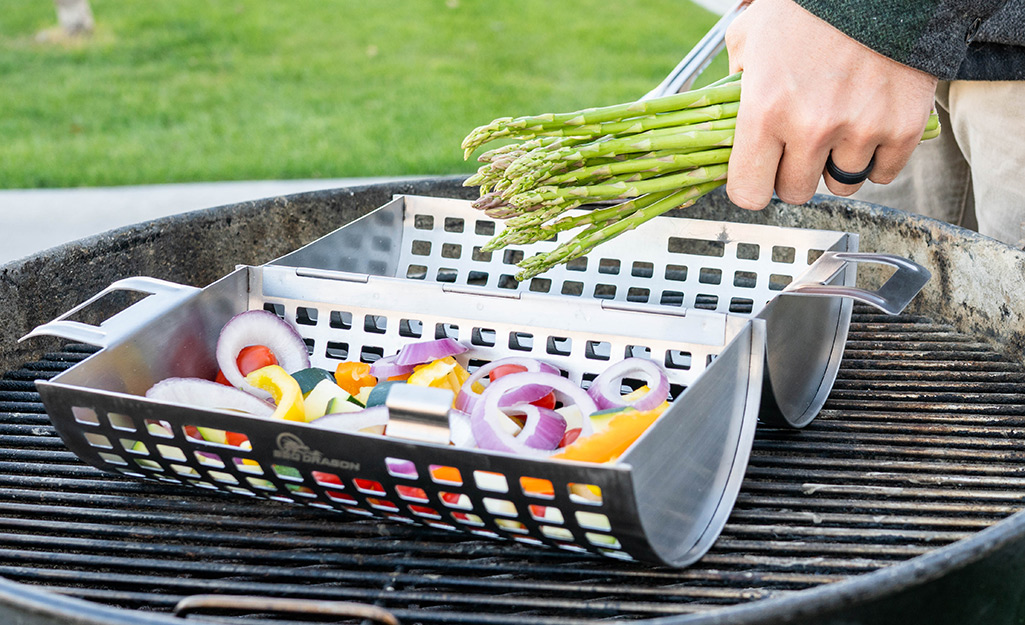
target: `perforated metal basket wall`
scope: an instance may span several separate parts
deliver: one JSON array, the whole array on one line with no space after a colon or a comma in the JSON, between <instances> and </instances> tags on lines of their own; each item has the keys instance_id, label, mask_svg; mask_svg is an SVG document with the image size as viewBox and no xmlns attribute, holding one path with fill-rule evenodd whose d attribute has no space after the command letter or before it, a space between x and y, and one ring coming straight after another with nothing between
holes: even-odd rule
<instances>
[{"instance_id":1,"label":"perforated metal basket wall","mask_svg":"<svg viewBox=\"0 0 1025 625\"><path fill-rule=\"evenodd\" d=\"M95 328L61 318L36 330L98 344L103 350L38 388L55 426L71 450L92 465L136 477L285 501L336 511L526 542L683 566L699 558L713 543L731 511L747 461L762 392L767 323L755 316L785 283L799 278L816 256L852 246L848 234L660 218L602 248L602 254L525 284L509 283L514 257L478 251L496 226L459 201L403 197L307 247L262 267L243 267L203 290L139 278L111 286L153 294ZM217 369L213 351L219 329L235 313L253 309L271 310L293 325L307 342L313 365L333 369L342 359L371 361L414 341L450 335L471 348L458 358L468 369L506 355L532 356L555 364L572 380L583 385L610 363L627 356L649 357L664 365L672 384L672 406L616 463L603 465L519 458L512 455L381 436L324 431L311 424L256 419L229 412L170 405L141 397L153 383L173 375L212 378Z\"/></svg>"}]
</instances>

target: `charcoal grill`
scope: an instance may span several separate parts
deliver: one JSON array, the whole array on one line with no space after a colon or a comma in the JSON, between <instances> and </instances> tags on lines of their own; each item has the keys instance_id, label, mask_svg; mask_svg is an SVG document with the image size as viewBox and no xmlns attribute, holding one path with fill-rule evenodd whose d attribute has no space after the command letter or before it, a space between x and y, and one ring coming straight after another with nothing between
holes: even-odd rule
<instances>
[{"instance_id":1,"label":"charcoal grill","mask_svg":"<svg viewBox=\"0 0 1025 625\"><path fill-rule=\"evenodd\" d=\"M80 463L57 438L34 391L34 380L50 378L91 351L73 344L15 344L15 339L121 277L143 274L204 286L241 263L265 263L383 204L396 193L468 197L455 179L440 179L408 185L381 185L263 200L133 226L2 267L0 290L7 318L0 344L2 426L0 513L0 602L10 621L33 623L181 623L169 613L180 603L195 617L247 623L255 615L286 622L317 620L315 616L273 611L267 602L203 608L206 594L305 599L307 607L347 607L344 602L373 606L407 622L590 622L602 619L700 623L869 622L1016 622L1021 616L1023 557L1022 482L1022 306L1011 295L1021 287L1022 254L959 229L865 204L819 198L808 208L775 204L761 214L737 210L716 193L686 216L860 232L862 247L900 254L927 266L935 276L913 311L894 317L856 308L839 377L820 417L801 432L760 426L736 507L715 547L696 565L681 572L498 541L469 541L446 532L339 518L274 502L243 501L110 477ZM124 302L102 302L94 314L103 319Z\"/></svg>"}]
</instances>

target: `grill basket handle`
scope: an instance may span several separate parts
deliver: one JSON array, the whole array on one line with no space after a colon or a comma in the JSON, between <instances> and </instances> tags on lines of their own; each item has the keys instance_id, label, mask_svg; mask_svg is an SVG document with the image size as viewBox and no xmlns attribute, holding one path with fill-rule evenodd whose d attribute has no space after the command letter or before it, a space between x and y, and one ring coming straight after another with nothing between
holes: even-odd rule
<instances>
[{"instance_id":1,"label":"grill basket handle","mask_svg":"<svg viewBox=\"0 0 1025 625\"><path fill-rule=\"evenodd\" d=\"M783 292L807 295L832 296L845 297L871 305L884 312L892 315L899 314L921 290L931 277L931 273L924 267L904 257L889 254L853 252L826 252L814 263L811 273L813 282L803 281L789 285ZM883 285L874 291L850 286L824 284L845 266L849 262L863 262L888 265L897 269ZM821 283L813 281L821 278Z\"/></svg>"},{"instance_id":2,"label":"grill basket handle","mask_svg":"<svg viewBox=\"0 0 1025 625\"><path fill-rule=\"evenodd\" d=\"M144 276L135 276L116 281L98 293L48 323L39 326L20 338L19 342L38 336L55 336L104 348L108 347L144 323L177 306L186 299L199 292L198 288ZM150 296L122 310L96 326L69 319L74 315L111 293L120 291L144 292Z\"/></svg>"}]
</instances>

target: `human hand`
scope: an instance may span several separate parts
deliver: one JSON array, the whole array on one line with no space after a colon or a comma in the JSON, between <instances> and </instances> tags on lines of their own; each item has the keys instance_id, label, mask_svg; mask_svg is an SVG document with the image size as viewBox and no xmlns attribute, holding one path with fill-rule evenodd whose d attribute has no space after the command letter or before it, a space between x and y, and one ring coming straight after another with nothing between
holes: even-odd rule
<instances>
[{"instance_id":1,"label":"human hand","mask_svg":"<svg viewBox=\"0 0 1025 625\"><path fill-rule=\"evenodd\" d=\"M774 190L782 201L798 205L811 199L822 175L830 192L844 197L855 192L863 184L841 184L823 171L830 152L835 165L846 172L860 172L874 161L869 179L880 184L889 184L904 166L920 139L932 107L937 78L892 60L864 46L789 0L756 0L731 24L726 36L731 73L743 70L741 98L726 190L732 202L746 209L762 209L770 202Z\"/></svg>"}]
</instances>

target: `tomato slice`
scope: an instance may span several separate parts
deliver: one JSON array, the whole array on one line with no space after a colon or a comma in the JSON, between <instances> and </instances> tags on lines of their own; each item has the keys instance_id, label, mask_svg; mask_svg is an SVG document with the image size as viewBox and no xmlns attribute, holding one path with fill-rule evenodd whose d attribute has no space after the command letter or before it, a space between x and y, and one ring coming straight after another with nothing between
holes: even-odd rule
<instances>
[{"instance_id":1,"label":"tomato slice","mask_svg":"<svg viewBox=\"0 0 1025 625\"><path fill-rule=\"evenodd\" d=\"M236 360L237 365L241 374L245 376L254 371L265 367L278 364L276 357L270 349L262 345L253 345L242 348Z\"/></svg>"}]
</instances>

